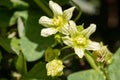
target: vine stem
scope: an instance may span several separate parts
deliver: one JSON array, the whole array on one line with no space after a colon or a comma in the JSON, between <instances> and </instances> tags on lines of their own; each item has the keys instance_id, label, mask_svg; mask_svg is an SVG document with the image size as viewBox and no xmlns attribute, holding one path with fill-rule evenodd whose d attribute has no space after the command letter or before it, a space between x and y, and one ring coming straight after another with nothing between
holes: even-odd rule
<instances>
[{"instance_id":1,"label":"vine stem","mask_svg":"<svg viewBox=\"0 0 120 80\"><path fill-rule=\"evenodd\" d=\"M70 57L76 55L75 53L72 53L68 55L63 58L62 61L64 61Z\"/></svg>"},{"instance_id":2,"label":"vine stem","mask_svg":"<svg viewBox=\"0 0 120 80\"><path fill-rule=\"evenodd\" d=\"M86 50L85 57L89 63L91 67L97 71L97 72L101 73L101 71L96 64L94 60L90 54L90 53L91 52L87 51Z\"/></svg>"},{"instance_id":3,"label":"vine stem","mask_svg":"<svg viewBox=\"0 0 120 80\"><path fill-rule=\"evenodd\" d=\"M105 76L106 80L111 80L111 79L107 70L108 69L101 69Z\"/></svg>"}]
</instances>

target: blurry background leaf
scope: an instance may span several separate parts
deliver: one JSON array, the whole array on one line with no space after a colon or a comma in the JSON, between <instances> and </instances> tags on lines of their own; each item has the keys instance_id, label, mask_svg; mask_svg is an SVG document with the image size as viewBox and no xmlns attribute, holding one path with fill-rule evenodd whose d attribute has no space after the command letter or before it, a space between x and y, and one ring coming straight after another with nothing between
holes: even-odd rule
<instances>
[{"instance_id":1,"label":"blurry background leaf","mask_svg":"<svg viewBox=\"0 0 120 80\"><path fill-rule=\"evenodd\" d=\"M0 38L0 45L3 49L4 47L4 51L5 50L9 53L14 53L14 52L11 48L10 42L11 44L11 39L5 38Z\"/></svg>"},{"instance_id":2,"label":"blurry background leaf","mask_svg":"<svg viewBox=\"0 0 120 80\"><path fill-rule=\"evenodd\" d=\"M108 69L110 71L108 73L110 74L111 80L119 80L120 78L120 49L118 49L118 52L117 50L113 57L112 64L110 65Z\"/></svg>"},{"instance_id":3,"label":"blurry background leaf","mask_svg":"<svg viewBox=\"0 0 120 80\"><path fill-rule=\"evenodd\" d=\"M5 8L5 9L0 7L0 27L8 27L10 19L13 13L13 11L9 10Z\"/></svg>"},{"instance_id":4,"label":"blurry background leaf","mask_svg":"<svg viewBox=\"0 0 120 80\"><path fill-rule=\"evenodd\" d=\"M14 37L14 38L11 39L11 44L10 42L12 50L18 55L19 55L21 48L20 50L20 46L19 39L18 39Z\"/></svg>"},{"instance_id":5,"label":"blurry background leaf","mask_svg":"<svg viewBox=\"0 0 120 80\"><path fill-rule=\"evenodd\" d=\"M12 4L13 2L13 7L19 9L24 9L29 7L29 4L26 2L22 0L11 0Z\"/></svg>"},{"instance_id":6,"label":"blurry background leaf","mask_svg":"<svg viewBox=\"0 0 120 80\"><path fill-rule=\"evenodd\" d=\"M0 6L6 7L10 9L14 6L13 5L12 2L9 0L0 0Z\"/></svg>"},{"instance_id":7,"label":"blurry background leaf","mask_svg":"<svg viewBox=\"0 0 120 80\"><path fill-rule=\"evenodd\" d=\"M2 54L0 49L0 63L2 59Z\"/></svg>"},{"instance_id":8,"label":"blurry background leaf","mask_svg":"<svg viewBox=\"0 0 120 80\"><path fill-rule=\"evenodd\" d=\"M104 77L104 75L102 74L100 74L96 71L92 69L91 70L87 70L76 72L72 74L71 73L68 77L68 80L105 80Z\"/></svg>"},{"instance_id":9,"label":"blurry background leaf","mask_svg":"<svg viewBox=\"0 0 120 80\"><path fill-rule=\"evenodd\" d=\"M0 6L7 7L9 9L14 9L12 8L21 9L25 9L29 7L29 4L26 2L22 0L0 0Z\"/></svg>"},{"instance_id":10,"label":"blurry background leaf","mask_svg":"<svg viewBox=\"0 0 120 80\"><path fill-rule=\"evenodd\" d=\"M44 38L40 36L40 32L43 27L38 23L39 18L40 18L43 13L41 11L37 11L32 9L33 10L29 10L28 15L29 13L27 20L25 24L25 36L21 37L20 43L23 54L28 61L34 61L41 58L45 49L49 46L51 46L53 43L54 42L53 37Z\"/></svg>"},{"instance_id":11,"label":"blurry background leaf","mask_svg":"<svg viewBox=\"0 0 120 80\"><path fill-rule=\"evenodd\" d=\"M17 24L18 33L19 37L23 37L21 36L25 35L24 24L21 18L22 17L19 17L17 22L18 26Z\"/></svg>"},{"instance_id":12,"label":"blurry background leaf","mask_svg":"<svg viewBox=\"0 0 120 80\"><path fill-rule=\"evenodd\" d=\"M25 20L26 20L28 16L28 12L25 10L21 11L18 11L14 12L14 13L11 17L9 22L9 26L10 26L16 23L18 18L21 17Z\"/></svg>"},{"instance_id":13,"label":"blurry background leaf","mask_svg":"<svg viewBox=\"0 0 120 80\"><path fill-rule=\"evenodd\" d=\"M90 14L97 14L98 13L98 9L100 6L100 1L98 0L89 0L91 1L85 0L72 0L72 2L76 5L84 12Z\"/></svg>"},{"instance_id":14,"label":"blurry background leaf","mask_svg":"<svg viewBox=\"0 0 120 80\"><path fill-rule=\"evenodd\" d=\"M15 61L15 66L17 70L17 71L23 75L25 75L27 72L27 67L26 60L25 60L23 55L24 54L20 53L17 58L16 63Z\"/></svg>"},{"instance_id":15,"label":"blurry background leaf","mask_svg":"<svg viewBox=\"0 0 120 80\"><path fill-rule=\"evenodd\" d=\"M30 80L28 79L33 80L31 79L40 80L61 80L59 78L55 77L48 77L47 75L45 63L41 62L40 62L36 64L35 65L23 78L25 80Z\"/></svg>"}]
</instances>

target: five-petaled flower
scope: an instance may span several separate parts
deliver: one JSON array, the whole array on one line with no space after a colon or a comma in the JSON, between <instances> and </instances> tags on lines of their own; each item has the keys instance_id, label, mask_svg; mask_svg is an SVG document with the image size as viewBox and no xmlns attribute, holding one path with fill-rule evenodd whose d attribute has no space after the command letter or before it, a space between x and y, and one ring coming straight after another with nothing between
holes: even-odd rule
<instances>
[{"instance_id":1,"label":"five-petaled flower","mask_svg":"<svg viewBox=\"0 0 120 80\"><path fill-rule=\"evenodd\" d=\"M96 42L91 41L89 38L89 37L96 29L96 25L95 24L91 24L87 29L83 29L82 31L78 31L78 30L75 23L73 21L69 21L69 23L70 25L68 30L70 35L68 36L66 36L62 38L64 43L69 46L73 48L74 48L75 53L81 58L84 56L84 51L87 50L99 50L100 48L100 44Z\"/></svg>"},{"instance_id":2,"label":"five-petaled flower","mask_svg":"<svg viewBox=\"0 0 120 80\"><path fill-rule=\"evenodd\" d=\"M66 10L62 11L61 5L60 7L57 3L56 3L52 1L49 1L49 6L52 11L53 11L53 16L54 14L53 18L49 18L45 16L43 16L39 19L39 23L46 27L47 28L42 29L41 32L41 36L46 37L51 36L49 35L56 34L58 32L62 33L63 34L68 35L68 34L67 30L69 25L68 26L68 22L71 18L75 7L72 7Z\"/></svg>"}]
</instances>

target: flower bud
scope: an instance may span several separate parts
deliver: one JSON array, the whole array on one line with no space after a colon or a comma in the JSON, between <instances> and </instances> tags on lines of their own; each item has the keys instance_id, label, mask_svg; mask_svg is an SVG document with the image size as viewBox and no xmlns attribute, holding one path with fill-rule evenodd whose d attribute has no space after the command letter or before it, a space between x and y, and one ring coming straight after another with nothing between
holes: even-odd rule
<instances>
[{"instance_id":1,"label":"flower bud","mask_svg":"<svg viewBox=\"0 0 120 80\"><path fill-rule=\"evenodd\" d=\"M101 48L100 49L93 52L95 58L97 62L105 62L106 64L110 64L112 60L112 55L110 51L108 50L107 46L101 46Z\"/></svg>"},{"instance_id":2,"label":"flower bud","mask_svg":"<svg viewBox=\"0 0 120 80\"><path fill-rule=\"evenodd\" d=\"M53 60L46 64L47 74L48 76L52 76L52 77L56 76L60 76L64 73L63 72L64 65L63 65L61 60L53 59L55 60Z\"/></svg>"}]
</instances>

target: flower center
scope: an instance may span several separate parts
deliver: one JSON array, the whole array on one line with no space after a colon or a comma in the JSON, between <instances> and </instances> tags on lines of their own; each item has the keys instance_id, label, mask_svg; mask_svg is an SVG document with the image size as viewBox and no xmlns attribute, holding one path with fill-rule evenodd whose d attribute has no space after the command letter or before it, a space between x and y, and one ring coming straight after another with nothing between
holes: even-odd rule
<instances>
[{"instance_id":1,"label":"flower center","mask_svg":"<svg viewBox=\"0 0 120 80\"><path fill-rule=\"evenodd\" d=\"M80 46L84 47L87 43L87 39L82 35L78 36L74 39L75 44L78 44L76 45Z\"/></svg>"},{"instance_id":2,"label":"flower center","mask_svg":"<svg viewBox=\"0 0 120 80\"><path fill-rule=\"evenodd\" d=\"M60 16L58 16L53 19L53 24L57 27L63 25L63 18Z\"/></svg>"}]
</instances>

